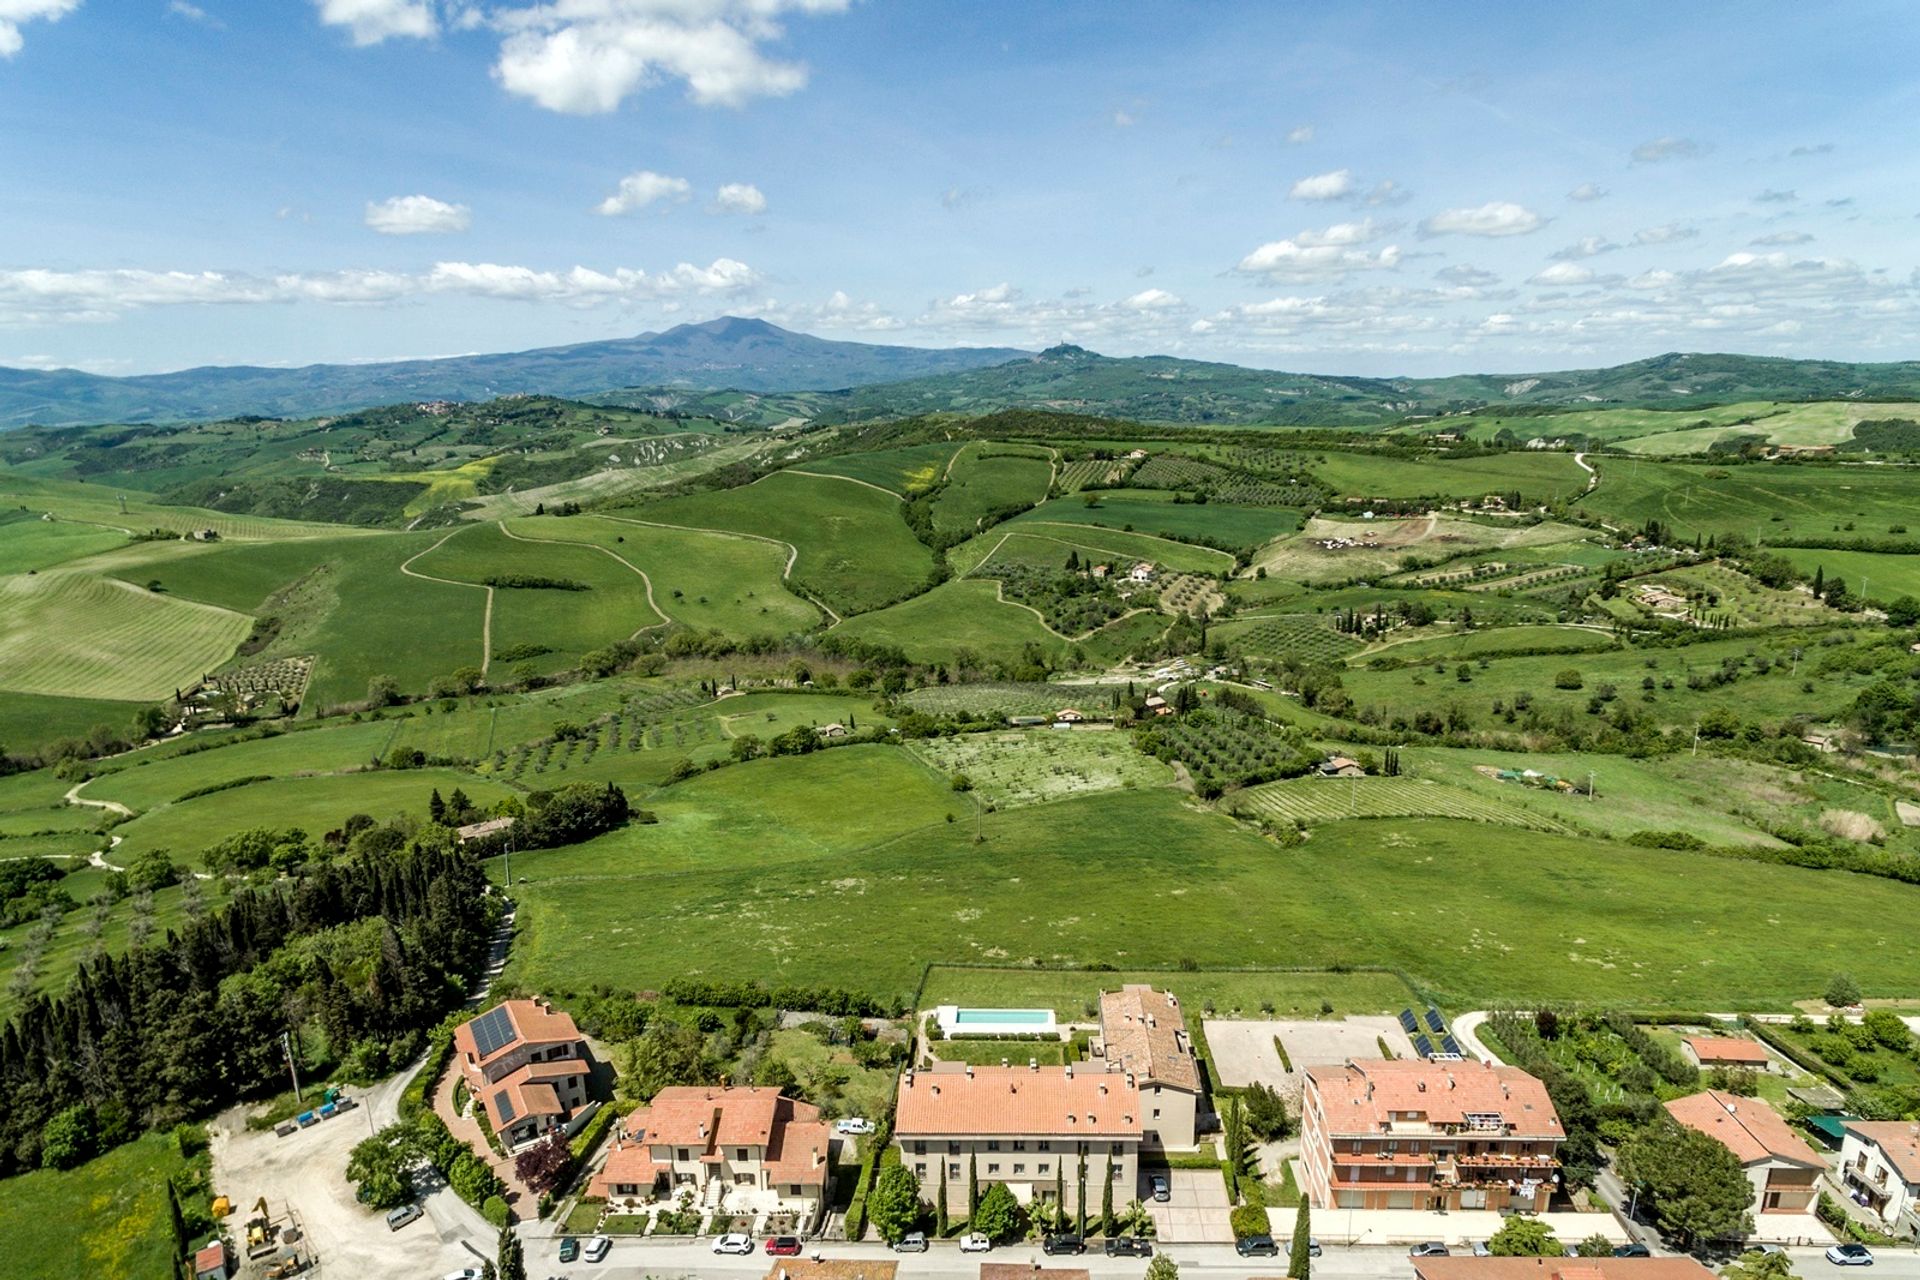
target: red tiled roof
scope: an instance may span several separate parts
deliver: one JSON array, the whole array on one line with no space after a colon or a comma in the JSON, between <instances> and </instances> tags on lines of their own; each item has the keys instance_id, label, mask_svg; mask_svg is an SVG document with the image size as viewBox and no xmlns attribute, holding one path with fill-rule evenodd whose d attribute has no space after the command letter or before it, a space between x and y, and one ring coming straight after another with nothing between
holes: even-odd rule
<instances>
[{"instance_id":1,"label":"red tiled roof","mask_svg":"<svg viewBox=\"0 0 1920 1280\"><path fill-rule=\"evenodd\" d=\"M510 1000L497 1007L505 1009L516 1035L484 1057L480 1056L471 1030L472 1018L454 1031L454 1046L463 1057L472 1056L481 1065L494 1060L522 1044L531 1043L546 1044L580 1039L580 1033L572 1018L566 1013L553 1010L533 1000Z\"/></svg>"},{"instance_id":2,"label":"red tiled roof","mask_svg":"<svg viewBox=\"0 0 1920 1280\"><path fill-rule=\"evenodd\" d=\"M1714 1273L1690 1257L1559 1259L1524 1257L1453 1257L1412 1259L1416 1280L1597 1280L1690 1280L1714 1280Z\"/></svg>"},{"instance_id":3,"label":"red tiled roof","mask_svg":"<svg viewBox=\"0 0 1920 1280\"><path fill-rule=\"evenodd\" d=\"M654 1185L659 1171L667 1167L664 1163L658 1164L652 1159L650 1148L642 1142L627 1141L616 1144L592 1181L588 1194L603 1197L613 1196L612 1187L618 1185L633 1185L641 1188L643 1193Z\"/></svg>"},{"instance_id":4,"label":"red tiled roof","mask_svg":"<svg viewBox=\"0 0 1920 1280\"><path fill-rule=\"evenodd\" d=\"M776 1130L774 1143L768 1148L764 1165L769 1181L774 1184L823 1185L827 1177L829 1148L831 1140L830 1127L824 1122L798 1122L783 1125Z\"/></svg>"},{"instance_id":5,"label":"red tiled roof","mask_svg":"<svg viewBox=\"0 0 1920 1280\"><path fill-rule=\"evenodd\" d=\"M831 1259L818 1260L797 1257L774 1259L764 1280L895 1280L899 1263L891 1260Z\"/></svg>"},{"instance_id":6,"label":"red tiled roof","mask_svg":"<svg viewBox=\"0 0 1920 1280\"><path fill-rule=\"evenodd\" d=\"M1143 984L1126 984L1117 992L1103 992L1100 999L1100 1019L1107 1062L1134 1073L1141 1081L1197 1091L1199 1084L1198 1066L1185 1034L1184 1019L1176 997Z\"/></svg>"},{"instance_id":7,"label":"red tiled roof","mask_svg":"<svg viewBox=\"0 0 1920 1280\"><path fill-rule=\"evenodd\" d=\"M1560 1139L1565 1133L1543 1083L1521 1069L1469 1061L1443 1063L1403 1059L1379 1061L1351 1061L1341 1066L1306 1066L1305 1071L1317 1089L1329 1135L1386 1133L1395 1113L1404 1118L1410 1114L1434 1125L1463 1125L1469 1115L1497 1115L1511 1136Z\"/></svg>"},{"instance_id":8,"label":"red tiled roof","mask_svg":"<svg viewBox=\"0 0 1920 1280\"><path fill-rule=\"evenodd\" d=\"M963 1071L911 1071L903 1075L898 1094L895 1128L898 1135L996 1135L1140 1137L1143 1131L1139 1088L1122 1073L1055 1068L981 1067Z\"/></svg>"},{"instance_id":9,"label":"red tiled roof","mask_svg":"<svg viewBox=\"0 0 1920 1280\"><path fill-rule=\"evenodd\" d=\"M1684 1038L1684 1043L1691 1048L1702 1063L1735 1063L1743 1065L1766 1066L1770 1059L1764 1047L1758 1041L1729 1037L1688 1036Z\"/></svg>"},{"instance_id":10,"label":"red tiled roof","mask_svg":"<svg viewBox=\"0 0 1920 1280\"><path fill-rule=\"evenodd\" d=\"M1004 1263L982 1262L980 1266L980 1280L1088 1280L1091 1272L1086 1268L1052 1268L1026 1263Z\"/></svg>"},{"instance_id":11,"label":"red tiled roof","mask_svg":"<svg viewBox=\"0 0 1920 1280\"><path fill-rule=\"evenodd\" d=\"M676 1086L662 1089L649 1104L634 1111L627 1121L628 1131L649 1143L706 1148L710 1146L768 1146L780 1126L817 1121L821 1115L817 1106L783 1097L777 1088Z\"/></svg>"},{"instance_id":12,"label":"red tiled roof","mask_svg":"<svg viewBox=\"0 0 1920 1280\"><path fill-rule=\"evenodd\" d=\"M1910 1121L1846 1121L1844 1129L1878 1146L1900 1177L1909 1184L1920 1184L1920 1126Z\"/></svg>"},{"instance_id":13,"label":"red tiled roof","mask_svg":"<svg viewBox=\"0 0 1920 1280\"><path fill-rule=\"evenodd\" d=\"M1680 1124L1716 1138L1745 1165L1776 1160L1817 1168L1825 1167L1822 1159L1766 1102L1712 1090L1665 1102L1665 1110Z\"/></svg>"},{"instance_id":14,"label":"red tiled roof","mask_svg":"<svg viewBox=\"0 0 1920 1280\"><path fill-rule=\"evenodd\" d=\"M226 1260L225 1244L217 1240L208 1243L194 1254L195 1275L214 1271L224 1267Z\"/></svg>"}]
</instances>

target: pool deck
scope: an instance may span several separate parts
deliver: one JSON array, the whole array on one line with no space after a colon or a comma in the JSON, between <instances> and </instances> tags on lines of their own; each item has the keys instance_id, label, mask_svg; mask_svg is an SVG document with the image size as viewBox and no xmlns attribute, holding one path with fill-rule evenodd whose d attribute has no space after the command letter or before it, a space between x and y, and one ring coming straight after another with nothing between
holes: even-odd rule
<instances>
[{"instance_id":1,"label":"pool deck","mask_svg":"<svg viewBox=\"0 0 1920 1280\"><path fill-rule=\"evenodd\" d=\"M949 1038L959 1035L986 1037L1003 1036L1059 1036L1062 1030L1052 1009L963 1008L944 1004L934 1009L935 1017L943 1035Z\"/></svg>"}]
</instances>

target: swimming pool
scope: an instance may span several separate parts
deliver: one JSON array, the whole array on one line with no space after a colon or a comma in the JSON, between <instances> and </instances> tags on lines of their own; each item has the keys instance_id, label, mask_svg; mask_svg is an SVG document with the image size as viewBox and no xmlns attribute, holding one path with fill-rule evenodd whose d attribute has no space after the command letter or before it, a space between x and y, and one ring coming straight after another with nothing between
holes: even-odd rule
<instances>
[{"instance_id":1,"label":"swimming pool","mask_svg":"<svg viewBox=\"0 0 1920 1280\"><path fill-rule=\"evenodd\" d=\"M957 1033L976 1036L1058 1034L1054 1011L1049 1009L967 1008L948 1005L936 1008L936 1017L944 1034L951 1036Z\"/></svg>"}]
</instances>

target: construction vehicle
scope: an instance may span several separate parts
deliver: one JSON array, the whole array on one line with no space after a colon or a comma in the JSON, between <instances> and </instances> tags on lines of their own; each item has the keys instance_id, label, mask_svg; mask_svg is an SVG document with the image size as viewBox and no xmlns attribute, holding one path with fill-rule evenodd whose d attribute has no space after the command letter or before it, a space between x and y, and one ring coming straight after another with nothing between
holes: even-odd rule
<instances>
[{"instance_id":1,"label":"construction vehicle","mask_svg":"<svg viewBox=\"0 0 1920 1280\"><path fill-rule=\"evenodd\" d=\"M245 1250L249 1260L257 1259L278 1249L280 1229L271 1219L266 1200L263 1195L253 1206L253 1215L245 1223Z\"/></svg>"}]
</instances>

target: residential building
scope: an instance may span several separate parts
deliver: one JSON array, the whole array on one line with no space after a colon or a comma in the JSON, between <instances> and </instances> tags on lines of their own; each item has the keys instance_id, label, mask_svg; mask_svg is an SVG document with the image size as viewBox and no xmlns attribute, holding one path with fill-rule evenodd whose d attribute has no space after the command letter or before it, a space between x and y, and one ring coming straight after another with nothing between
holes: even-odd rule
<instances>
[{"instance_id":1,"label":"residential building","mask_svg":"<svg viewBox=\"0 0 1920 1280\"><path fill-rule=\"evenodd\" d=\"M1520 1069L1468 1061L1444 1062L1404 1059L1305 1067L1303 1076L1301 1157L1311 1204L1323 1208L1545 1211L1559 1177L1558 1151L1566 1134L1542 1082Z\"/></svg>"},{"instance_id":2,"label":"residential building","mask_svg":"<svg viewBox=\"0 0 1920 1280\"><path fill-rule=\"evenodd\" d=\"M537 1000L508 1000L456 1028L453 1039L456 1061L470 1092L492 1128L509 1150L534 1140L555 1129L565 1128L587 1107L593 1062L572 1017Z\"/></svg>"},{"instance_id":3,"label":"residential building","mask_svg":"<svg viewBox=\"0 0 1920 1280\"><path fill-rule=\"evenodd\" d=\"M1141 1091L1134 1076L1127 1072L1039 1066L971 1066L952 1062L903 1073L897 1096L894 1137L905 1165L917 1176L923 1197L934 1202L944 1188L949 1209L965 1212L970 1166L981 1190L996 1182L1005 1184L1020 1203L1051 1202L1058 1196L1067 1212L1077 1212L1081 1167L1085 1164L1088 1213L1099 1212L1102 1177L1112 1177L1116 1205L1134 1198L1143 1128Z\"/></svg>"},{"instance_id":4,"label":"residential building","mask_svg":"<svg viewBox=\"0 0 1920 1280\"><path fill-rule=\"evenodd\" d=\"M1691 1257L1615 1258L1559 1258L1450 1256L1411 1259L1415 1280L1715 1280L1715 1273Z\"/></svg>"},{"instance_id":5,"label":"residential building","mask_svg":"<svg viewBox=\"0 0 1920 1280\"><path fill-rule=\"evenodd\" d=\"M1144 984L1126 984L1117 991L1103 992L1100 999L1101 1051L1109 1070L1127 1073L1135 1080L1141 1093L1143 1144L1149 1148L1192 1148L1196 1145L1198 1120L1201 1109L1201 1081L1198 1063L1177 997Z\"/></svg>"},{"instance_id":6,"label":"residential building","mask_svg":"<svg viewBox=\"0 0 1920 1280\"><path fill-rule=\"evenodd\" d=\"M1730 1037L1688 1036L1682 1039L1683 1051L1690 1060L1701 1068L1739 1068L1763 1071L1771 1070L1772 1061L1764 1045L1754 1040Z\"/></svg>"},{"instance_id":7,"label":"residential building","mask_svg":"<svg viewBox=\"0 0 1920 1280\"><path fill-rule=\"evenodd\" d=\"M1715 1138L1734 1153L1746 1171L1755 1193L1754 1207L1761 1213L1805 1213L1813 1207L1825 1162L1765 1101L1712 1090L1665 1102L1665 1109L1676 1122Z\"/></svg>"},{"instance_id":8,"label":"residential building","mask_svg":"<svg viewBox=\"0 0 1920 1280\"><path fill-rule=\"evenodd\" d=\"M677 1195L681 1189L692 1190L700 1207L733 1211L796 1212L809 1224L825 1202L830 1170L830 1129L816 1106L786 1097L771 1087L677 1086L661 1090L650 1102L627 1117L604 1166L592 1181L590 1194L617 1199L650 1199L656 1194Z\"/></svg>"},{"instance_id":9,"label":"residential building","mask_svg":"<svg viewBox=\"0 0 1920 1280\"><path fill-rule=\"evenodd\" d=\"M1920 1236L1920 1124L1910 1121L1877 1122L1846 1120L1839 1166L1847 1191L1865 1194L1870 1209L1895 1233L1909 1237Z\"/></svg>"},{"instance_id":10,"label":"residential building","mask_svg":"<svg viewBox=\"0 0 1920 1280\"><path fill-rule=\"evenodd\" d=\"M1004 1263L982 1262L979 1269L979 1280L1089 1280L1090 1270L1084 1267L1045 1267L1032 1263Z\"/></svg>"},{"instance_id":11,"label":"residential building","mask_svg":"<svg viewBox=\"0 0 1920 1280\"><path fill-rule=\"evenodd\" d=\"M792 1257L773 1259L764 1280L896 1280L898 1261L871 1259L830 1259Z\"/></svg>"}]
</instances>

